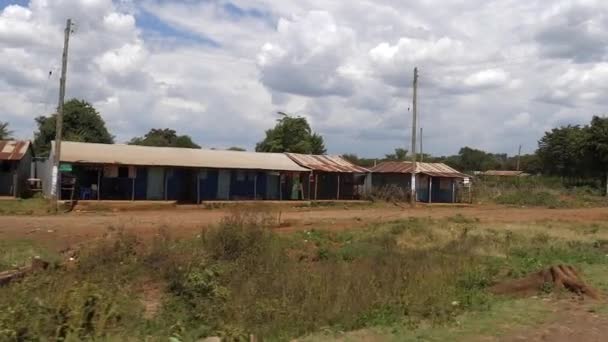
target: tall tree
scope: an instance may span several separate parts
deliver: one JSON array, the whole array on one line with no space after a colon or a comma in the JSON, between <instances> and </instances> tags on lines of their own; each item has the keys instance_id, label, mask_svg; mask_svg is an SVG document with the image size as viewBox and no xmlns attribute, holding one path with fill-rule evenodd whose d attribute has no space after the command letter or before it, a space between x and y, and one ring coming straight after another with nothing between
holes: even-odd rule
<instances>
[{"instance_id":1,"label":"tall tree","mask_svg":"<svg viewBox=\"0 0 608 342\"><path fill-rule=\"evenodd\" d=\"M589 155L587 160L589 160L595 172L599 175L605 175L603 178L606 191L606 195L608 195L608 118L603 117L594 116L591 121L590 125L586 127L587 135L587 140L586 144Z\"/></svg>"},{"instance_id":2,"label":"tall tree","mask_svg":"<svg viewBox=\"0 0 608 342\"><path fill-rule=\"evenodd\" d=\"M107 129L104 120L91 104L83 100L71 99L64 104L63 121L63 140L68 141L75 141L95 143L103 143L110 144L114 142L114 138ZM56 128L56 114L49 116L40 116L35 119L38 129L35 133L34 148L37 155L48 155L51 143L55 138Z\"/></svg>"},{"instance_id":3,"label":"tall tree","mask_svg":"<svg viewBox=\"0 0 608 342\"><path fill-rule=\"evenodd\" d=\"M171 129L152 129L142 137L136 137L127 143L133 145L153 146L162 147L168 147L191 148L200 149L201 147L192 141L191 137L187 135L177 135L176 131Z\"/></svg>"},{"instance_id":4,"label":"tall tree","mask_svg":"<svg viewBox=\"0 0 608 342\"><path fill-rule=\"evenodd\" d=\"M385 160L394 161L405 161L407 158L408 151L407 149L399 148L395 148L394 153L385 155Z\"/></svg>"},{"instance_id":5,"label":"tall tree","mask_svg":"<svg viewBox=\"0 0 608 342\"><path fill-rule=\"evenodd\" d=\"M11 139L11 137L13 133L8 127L8 122L0 122L0 140L6 140Z\"/></svg>"},{"instance_id":6,"label":"tall tree","mask_svg":"<svg viewBox=\"0 0 608 342\"><path fill-rule=\"evenodd\" d=\"M569 125L563 127L555 128L548 132L540 139L537 154L544 174L554 175L571 178L576 177L581 177L587 174L589 169L583 166L587 160L586 151L589 140L587 130L577 125L575 126Z\"/></svg>"},{"instance_id":7,"label":"tall tree","mask_svg":"<svg viewBox=\"0 0 608 342\"><path fill-rule=\"evenodd\" d=\"M284 114L283 113L281 118L277 120L275 127L266 131L266 137L261 141L256 144L256 152L288 152L310 154L325 154L326 150L324 143L323 137L313 132L306 118L298 116L294 117Z\"/></svg>"}]
</instances>

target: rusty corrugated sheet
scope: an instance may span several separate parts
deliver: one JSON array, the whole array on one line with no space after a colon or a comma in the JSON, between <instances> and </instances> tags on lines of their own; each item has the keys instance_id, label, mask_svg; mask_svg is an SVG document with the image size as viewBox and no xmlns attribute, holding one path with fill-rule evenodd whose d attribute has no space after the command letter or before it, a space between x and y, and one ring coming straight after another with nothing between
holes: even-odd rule
<instances>
[{"instance_id":1,"label":"rusty corrugated sheet","mask_svg":"<svg viewBox=\"0 0 608 342\"><path fill-rule=\"evenodd\" d=\"M411 173L413 168L411 162L396 161L385 161L387 162L382 162L375 166L371 168L371 171L375 173Z\"/></svg>"},{"instance_id":2,"label":"rusty corrugated sheet","mask_svg":"<svg viewBox=\"0 0 608 342\"><path fill-rule=\"evenodd\" d=\"M317 171L332 172L355 173L367 173L371 170L355 165L339 156L319 155L311 155L292 153L286 153L292 160L301 166Z\"/></svg>"},{"instance_id":3,"label":"rusty corrugated sheet","mask_svg":"<svg viewBox=\"0 0 608 342\"><path fill-rule=\"evenodd\" d=\"M4 140L3 140L0 140L0 160L5 160L16 161L21 160L28 150L30 145L29 141Z\"/></svg>"},{"instance_id":4,"label":"rusty corrugated sheet","mask_svg":"<svg viewBox=\"0 0 608 342\"><path fill-rule=\"evenodd\" d=\"M431 163L417 162L415 173L419 173L435 177L442 177L465 178L469 176L458 171L443 163ZM411 173L413 169L411 162L395 161L386 161L388 162L383 162L372 168L371 171L375 173Z\"/></svg>"}]
</instances>

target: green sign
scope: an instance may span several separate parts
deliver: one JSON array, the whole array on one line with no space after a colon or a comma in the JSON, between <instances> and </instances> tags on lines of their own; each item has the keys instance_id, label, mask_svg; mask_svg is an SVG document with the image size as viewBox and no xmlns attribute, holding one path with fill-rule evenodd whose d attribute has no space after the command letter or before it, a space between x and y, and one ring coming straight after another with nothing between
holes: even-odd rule
<instances>
[{"instance_id":1,"label":"green sign","mask_svg":"<svg viewBox=\"0 0 608 342\"><path fill-rule=\"evenodd\" d=\"M72 170L72 164L60 164L59 171L62 172L71 172Z\"/></svg>"}]
</instances>

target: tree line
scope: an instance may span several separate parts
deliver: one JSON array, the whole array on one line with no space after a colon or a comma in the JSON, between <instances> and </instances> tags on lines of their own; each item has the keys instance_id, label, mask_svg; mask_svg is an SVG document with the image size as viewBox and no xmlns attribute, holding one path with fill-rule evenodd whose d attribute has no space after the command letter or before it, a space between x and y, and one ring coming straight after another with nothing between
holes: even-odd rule
<instances>
[{"instance_id":1,"label":"tree line","mask_svg":"<svg viewBox=\"0 0 608 342\"><path fill-rule=\"evenodd\" d=\"M492 153L469 147L462 147L457 154L449 156L434 156L427 154L419 154L416 160L428 162L441 162L464 172L495 170L519 170L532 174L540 174L561 177L565 180L601 180L605 183L608 178L608 118L594 116L588 125L567 125L545 132L538 143L538 148L535 153L516 156L498 153ZM288 152L310 154L326 154L326 149L323 137L313 131L306 118L279 113L280 117L273 128L266 130L264 138L255 145L255 152ZM115 137L109 132L103 119L99 113L91 104L83 100L71 99L64 104L64 140L97 143L115 143ZM151 128L144 136L133 138L126 143L133 145L178 147L183 148L201 148L190 136L178 134L175 130L167 128ZM34 148L38 156L48 155L51 141L55 139L56 114L46 116L40 116L35 119L37 129L34 135ZM409 150L397 147L393 152L378 158L365 158L352 154L343 154L344 158L358 165L370 167L381 161L404 161L410 158ZM13 133L6 122L0 122L0 139L9 139ZM227 149L235 151L246 150L235 146Z\"/></svg>"}]
</instances>

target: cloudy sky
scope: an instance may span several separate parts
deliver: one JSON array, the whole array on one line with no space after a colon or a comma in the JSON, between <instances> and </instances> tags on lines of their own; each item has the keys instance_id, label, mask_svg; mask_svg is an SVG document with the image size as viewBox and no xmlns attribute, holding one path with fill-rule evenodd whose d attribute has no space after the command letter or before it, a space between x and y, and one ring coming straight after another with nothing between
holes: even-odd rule
<instances>
[{"instance_id":1,"label":"cloudy sky","mask_svg":"<svg viewBox=\"0 0 608 342\"><path fill-rule=\"evenodd\" d=\"M205 147L253 146L274 123L278 110L306 116L325 139L330 153L356 153L363 156L375 156L390 152L395 147L409 145L413 68L420 69L419 108L425 151L438 155L455 153L464 145L513 154L522 143L525 151L533 151L542 132L557 125L586 122L595 114L605 114L608 95L608 0L422 0L418 1L268 0L42 0L18 1L0 0L0 121L8 121L18 137L30 139L35 128L34 117L52 112L56 105L64 22L69 16L76 23L70 46L67 95L93 102L120 143L151 129L169 127L191 136Z\"/></svg>"}]
</instances>

